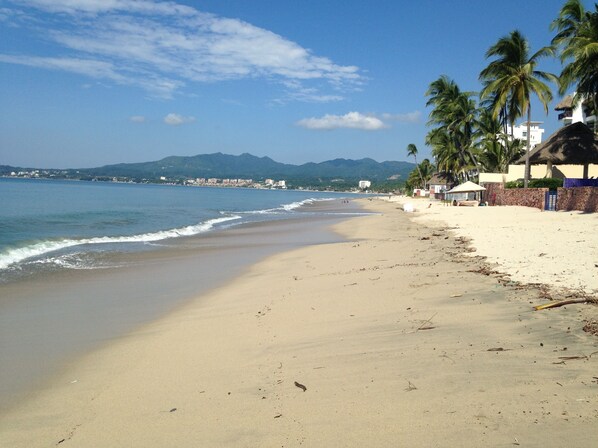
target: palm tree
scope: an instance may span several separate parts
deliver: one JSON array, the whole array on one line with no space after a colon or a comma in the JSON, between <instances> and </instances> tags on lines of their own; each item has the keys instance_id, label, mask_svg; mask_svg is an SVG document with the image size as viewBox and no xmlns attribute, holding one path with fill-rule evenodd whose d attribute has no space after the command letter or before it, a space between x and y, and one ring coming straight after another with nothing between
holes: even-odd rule
<instances>
[{"instance_id":1,"label":"palm tree","mask_svg":"<svg viewBox=\"0 0 598 448\"><path fill-rule=\"evenodd\" d=\"M423 185L422 187L425 188L425 183L419 166L417 162L417 156L418 150L415 144L410 143L407 147L407 155L410 156L414 157L414 159L418 173Z\"/></svg>"},{"instance_id":2,"label":"palm tree","mask_svg":"<svg viewBox=\"0 0 598 448\"><path fill-rule=\"evenodd\" d=\"M435 170L434 165L430 161L430 160L426 158L418 165L419 172L422 178L423 184L424 189L427 189L429 181L432 177Z\"/></svg>"},{"instance_id":3,"label":"palm tree","mask_svg":"<svg viewBox=\"0 0 598 448\"><path fill-rule=\"evenodd\" d=\"M598 4L595 4L595 12L586 11L580 0L568 0L563 6L558 16L551 25L551 29L558 31L552 41L553 45L561 50L560 57L562 63L566 63L559 78L560 84L559 92L562 96L571 84L576 83L577 87L574 102L587 101L592 105L594 115L598 114ZM598 131L596 119L594 125L594 132Z\"/></svg>"},{"instance_id":4,"label":"palm tree","mask_svg":"<svg viewBox=\"0 0 598 448\"><path fill-rule=\"evenodd\" d=\"M480 74L480 78L485 84L480 96L482 100L494 96L495 100L492 109L493 116L497 118L505 106L510 116L510 121L512 125L518 114L527 113L527 145L524 182L526 188L530 177L529 153L530 149L531 103L531 93L535 94L543 105L546 113L548 113L548 104L552 99L552 94L550 89L543 81L557 82L557 78L552 74L536 70L539 59L554 54L552 47L545 47L530 56L530 51L528 42L519 31L513 31L508 35L501 38L486 52L486 58L496 57Z\"/></svg>"},{"instance_id":5,"label":"palm tree","mask_svg":"<svg viewBox=\"0 0 598 448\"><path fill-rule=\"evenodd\" d=\"M426 143L431 145L440 170L451 170L444 172L454 180L458 178L468 178L471 173L477 172L477 161L473 151L474 131L477 120L477 108L471 92L462 92L454 81L444 75L431 83L426 94L429 98L426 105L433 106L428 124L437 126L426 135Z\"/></svg>"}]
</instances>

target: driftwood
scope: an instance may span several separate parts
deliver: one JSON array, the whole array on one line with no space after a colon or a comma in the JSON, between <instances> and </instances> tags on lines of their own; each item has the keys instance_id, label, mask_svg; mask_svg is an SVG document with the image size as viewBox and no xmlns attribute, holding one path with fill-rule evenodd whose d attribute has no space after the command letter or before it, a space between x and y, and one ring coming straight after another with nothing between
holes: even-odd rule
<instances>
[{"instance_id":1,"label":"driftwood","mask_svg":"<svg viewBox=\"0 0 598 448\"><path fill-rule=\"evenodd\" d=\"M534 306L534 310L539 311L537 310L542 310L550 308L559 307L566 305L572 304L585 303L598 303L598 298L585 297L584 298L566 299L567 300L553 301L542 305Z\"/></svg>"}]
</instances>

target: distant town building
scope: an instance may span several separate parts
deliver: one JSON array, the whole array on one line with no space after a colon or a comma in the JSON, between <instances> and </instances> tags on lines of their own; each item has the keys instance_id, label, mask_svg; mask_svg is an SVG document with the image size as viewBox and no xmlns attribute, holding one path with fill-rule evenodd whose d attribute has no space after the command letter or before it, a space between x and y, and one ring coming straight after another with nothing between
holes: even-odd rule
<instances>
[{"instance_id":1,"label":"distant town building","mask_svg":"<svg viewBox=\"0 0 598 448\"><path fill-rule=\"evenodd\" d=\"M273 179L265 179L264 184L268 186L273 186L275 182Z\"/></svg>"},{"instance_id":2,"label":"distant town building","mask_svg":"<svg viewBox=\"0 0 598 448\"><path fill-rule=\"evenodd\" d=\"M367 180L360 180L358 185L359 187L359 189L364 190L371 187L371 181Z\"/></svg>"}]
</instances>

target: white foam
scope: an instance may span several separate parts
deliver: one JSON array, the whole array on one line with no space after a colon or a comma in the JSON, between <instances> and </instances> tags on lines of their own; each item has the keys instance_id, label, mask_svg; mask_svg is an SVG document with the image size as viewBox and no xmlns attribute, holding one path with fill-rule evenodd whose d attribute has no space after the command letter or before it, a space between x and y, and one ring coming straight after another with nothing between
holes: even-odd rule
<instances>
[{"instance_id":1,"label":"white foam","mask_svg":"<svg viewBox=\"0 0 598 448\"><path fill-rule=\"evenodd\" d=\"M137 235L109 237L109 236L78 239L67 239L43 241L19 248L10 249L5 252L0 254L0 269L5 269L11 265L33 257L38 257L47 253L75 246L91 244L127 243L146 242L153 242L177 237L190 236L209 231L216 225L225 222L242 218L237 215L212 219L195 225L179 228Z\"/></svg>"}]
</instances>

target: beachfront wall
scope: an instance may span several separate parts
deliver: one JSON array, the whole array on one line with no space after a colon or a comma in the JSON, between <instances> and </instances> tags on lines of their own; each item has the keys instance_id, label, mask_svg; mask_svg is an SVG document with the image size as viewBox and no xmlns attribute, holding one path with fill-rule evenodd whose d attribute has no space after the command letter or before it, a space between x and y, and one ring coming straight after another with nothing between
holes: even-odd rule
<instances>
[{"instance_id":1,"label":"beachfront wall","mask_svg":"<svg viewBox=\"0 0 598 448\"><path fill-rule=\"evenodd\" d=\"M489 205L504 206L525 206L544 210L546 193L550 189L546 188L520 188L506 189L502 183L484 183L486 190L483 195L483 201L487 201Z\"/></svg>"},{"instance_id":2,"label":"beachfront wall","mask_svg":"<svg viewBox=\"0 0 598 448\"><path fill-rule=\"evenodd\" d=\"M573 188L557 188L557 210L569 211L573 210L577 210L591 213L598 212L598 187L577 187Z\"/></svg>"},{"instance_id":3,"label":"beachfront wall","mask_svg":"<svg viewBox=\"0 0 598 448\"><path fill-rule=\"evenodd\" d=\"M514 205L531 207L545 210L545 204L547 188L520 188L506 189L502 183L486 183L483 185L486 189L481 200L487 201L489 205L503 206ZM557 195L556 210L561 211L570 211L575 210L590 213L598 212L598 187L577 187L573 188L557 188Z\"/></svg>"}]
</instances>

